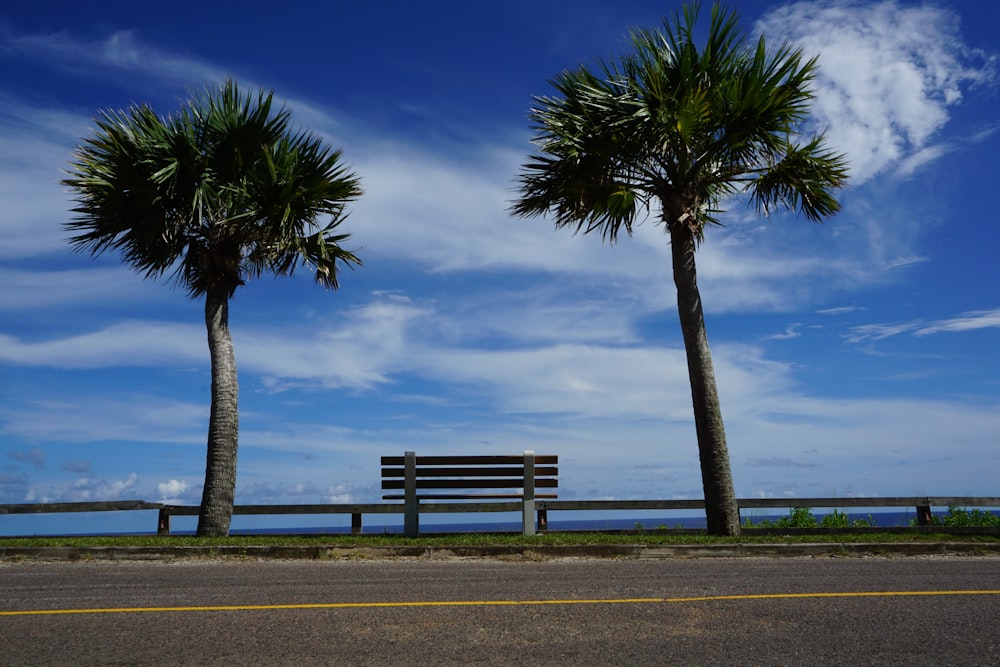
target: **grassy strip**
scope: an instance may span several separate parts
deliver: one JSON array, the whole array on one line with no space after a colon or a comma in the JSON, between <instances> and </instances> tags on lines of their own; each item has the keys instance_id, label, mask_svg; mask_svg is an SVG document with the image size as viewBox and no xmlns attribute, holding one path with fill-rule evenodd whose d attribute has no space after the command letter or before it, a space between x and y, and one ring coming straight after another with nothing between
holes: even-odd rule
<instances>
[{"instance_id":1,"label":"grassy strip","mask_svg":"<svg viewBox=\"0 0 1000 667\"><path fill-rule=\"evenodd\" d=\"M531 545L584 545L628 544L669 545L758 543L815 543L819 542L858 543L970 542L985 543L1000 542L1000 536L985 534L961 534L929 532L850 532L820 533L809 531L746 534L733 538L709 536L701 532L653 531L630 531L621 533L577 532L548 533L531 537L518 534L474 533L407 538L394 535L276 535L258 536L248 535L219 538L201 538L190 536L129 536L45 537L0 537L0 547L68 547L83 548L104 547L263 546L330 546L334 547L435 546L467 546L490 545L514 546Z\"/></svg>"}]
</instances>

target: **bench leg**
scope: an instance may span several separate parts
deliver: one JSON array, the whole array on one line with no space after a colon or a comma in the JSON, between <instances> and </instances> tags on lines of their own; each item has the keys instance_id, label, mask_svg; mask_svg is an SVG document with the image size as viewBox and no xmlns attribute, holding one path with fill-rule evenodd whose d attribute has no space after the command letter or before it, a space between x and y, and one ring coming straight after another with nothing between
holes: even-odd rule
<instances>
[{"instance_id":1,"label":"bench leg","mask_svg":"<svg viewBox=\"0 0 1000 667\"><path fill-rule=\"evenodd\" d=\"M524 499L523 502L522 525L522 534L526 536L532 536L536 534L535 525L535 516L534 499Z\"/></svg>"},{"instance_id":2,"label":"bench leg","mask_svg":"<svg viewBox=\"0 0 1000 667\"><path fill-rule=\"evenodd\" d=\"M405 504L404 513L404 537L418 537L419 533L419 501Z\"/></svg>"},{"instance_id":3,"label":"bench leg","mask_svg":"<svg viewBox=\"0 0 1000 667\"><path fill-rule=\"evenodd\" d=\"M352 513L352 519L351 534L357 535L362 533L362 513Z\"/></svg>"}]
</instances>

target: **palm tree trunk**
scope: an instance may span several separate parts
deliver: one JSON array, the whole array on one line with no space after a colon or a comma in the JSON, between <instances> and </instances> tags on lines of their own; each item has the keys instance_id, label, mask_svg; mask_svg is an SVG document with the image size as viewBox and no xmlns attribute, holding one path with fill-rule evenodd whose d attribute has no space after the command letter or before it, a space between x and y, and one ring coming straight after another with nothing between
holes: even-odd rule
<instances>
[{"instance_id":1,"label":"palm tree trunk","mask_svg":"<svg viewBox=\"0 0 1000 667\"><path fill-rule=\"evenodd\" d=\"M228 536L234 502L236 477L236 463L238 443L238 380L233 347L228 324L228 289L213 287L206 294L205 316L211 360L212 385L210 421L208 435L206 474L197 532L199 536Z\"/></svg>"},{"instance_id":2,"label":"palm tree trunk","mask_svg":"<svg viewBox=\"0 0 1000 667\"><path fill-rule=\"evenodd\" d=\"M678 311L686 352L702 474L708 533L715 535L738 535L740 531L739 514L733 483L722 416L697 280L695 258L695 237L690 228L682 224L670 225L673 272L677 293Z\"/></svg>"}]
</instances>

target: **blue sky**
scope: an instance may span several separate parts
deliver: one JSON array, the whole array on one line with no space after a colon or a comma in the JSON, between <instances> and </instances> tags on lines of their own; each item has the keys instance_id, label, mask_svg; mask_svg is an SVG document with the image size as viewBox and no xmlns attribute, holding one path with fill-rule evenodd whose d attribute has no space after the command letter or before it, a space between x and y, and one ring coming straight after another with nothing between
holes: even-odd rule
<instances>
[{"instance_id":1,"label":"blue sky","mask_svg":"<svg viewBox=\"0 0 1000 667\"><path fill-rule=\"evenodd\" d=\"M654 216L614 246L554 229L550 219L516 220L507 215L519 167L532 151L527 113L533 96L551 93L547 81L561 70L627 51L628 28L656 26L676 2L506 2L320 3L174 3L167 12L139 3L15 3L0 16L0 503L130 499L197 504L203 477L210 377L202 307L165 282L144 281L112 255L95 259L70 252L63 229L71 202L58 180L97 111L145 101L165 115L193 90L229 77L272 90L292 110L294 122L341 148L366 189L344 226L365 267L344 274L337 293L314 287L308 277L250 282L231 302L231 322L241 383L241 429L237 497L240 503L378 502L379 456L396 453L509 453L528 449L560 455L562 498L698 498L701 490L689 390L669 268L669 245ZM997 59L1000 10L989 2L735 2L750 33L794 41L821 59L814 122L852 162L841 214L819 226L787 214L761 220L739 200L728 202L724 228L709 229L697 262L739 496L996 495L1000 465L1000 271L997 267L1000 130ZM26 518L15 533L41 526L42 518Z\"/></svg>"}]
</instances>

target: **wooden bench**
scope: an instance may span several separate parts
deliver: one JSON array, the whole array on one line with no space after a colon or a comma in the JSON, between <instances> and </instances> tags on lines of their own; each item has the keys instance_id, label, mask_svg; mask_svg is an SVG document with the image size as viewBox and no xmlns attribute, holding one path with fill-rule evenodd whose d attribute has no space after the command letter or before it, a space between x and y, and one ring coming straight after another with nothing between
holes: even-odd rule
<instances>
[{"instance_id":1,"label":"wooden bench","mask_svg":"<svg viewBox=\"0 0 1000 667\"><path fill-rule=\"evenodd\" d=\"M506 456L485 455L433 456L418 456L413 452L407 452L402 456L385 456L381 458L383 491L396 491L383 495L383 500L404 500L404 535L415 538L419 533L420 504L422 500L466 500L517 499L522 513L522 534L535 535L535 500L541 498L557 498L554 492L536 493L537 488L553 489L557 487L558 455L537 455L532 451L525 451L522 455ZM504 511L512 508L507 503L488 506L484 504L470 509L469 505L455 506L455 511ZM548 527L544 510L538 510L539 528L543 530ZM447 511L448 507L435 506L436 511Z\"/></svg>"}]
</instances>

